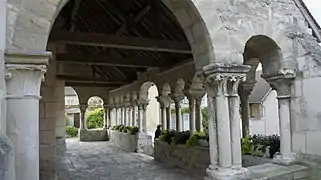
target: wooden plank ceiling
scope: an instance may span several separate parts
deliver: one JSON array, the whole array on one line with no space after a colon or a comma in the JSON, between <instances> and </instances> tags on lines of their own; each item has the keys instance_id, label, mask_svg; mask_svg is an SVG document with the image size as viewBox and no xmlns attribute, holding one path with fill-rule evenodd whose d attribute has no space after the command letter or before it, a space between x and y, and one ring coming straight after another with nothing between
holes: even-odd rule
<instances>
[{"instance_id":1,"label":"wooden plank ceiling","mask_svg":"<svg viewBox=\"0 0 321 180\"><path fill-rule=\"evenodd\" d=\"M53 42L64 47L63 53L58 52L56 59L58 63L59 71L58 78L66 79L66 86L98 86L116 88L122 85L133 82L137 79L137 74L145 71L149 68L156 67L165 70L174 66L175 64L184 62L192 59L190 46L182 29L174 16L160 0L71 0L63 9L59 15L52 29L49 42Z\"/></svg>"}]
</instances>

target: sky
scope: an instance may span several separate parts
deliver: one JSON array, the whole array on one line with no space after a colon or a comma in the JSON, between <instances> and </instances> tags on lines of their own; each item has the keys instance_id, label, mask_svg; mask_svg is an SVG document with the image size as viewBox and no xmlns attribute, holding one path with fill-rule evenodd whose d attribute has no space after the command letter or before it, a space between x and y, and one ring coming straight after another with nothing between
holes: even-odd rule
<instances>
[{"instance_id":1,"label":"sky","mask_svg":"<svg viewBox=\"0 0 321 180\"><path fill-rule=\"evenodd\" d=\"M319 25L321 25L321 0L303 0L311 13L314 17L315 18Z\"/></svg>"}]
</instances>

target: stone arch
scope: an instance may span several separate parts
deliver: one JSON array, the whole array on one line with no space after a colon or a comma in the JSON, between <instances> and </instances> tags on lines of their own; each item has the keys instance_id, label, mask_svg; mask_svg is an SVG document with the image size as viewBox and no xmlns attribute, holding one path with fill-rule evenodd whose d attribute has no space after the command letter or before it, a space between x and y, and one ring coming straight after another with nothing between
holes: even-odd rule
<instances>
[{"instance_id":1,"label":"stone arch","mask_svg":"<svg viewBox=\"0 0 321 180\"><path fill-rule=\"evenodd\" d=\"M284 58L283 55L283 51L275 41L269 37L264 35L255 35L257 36L252 36L246 43L243 56L244 58L244 64L249 65L252 67L250 71L251 76L253 74L253 70L256 70L257 67L260 62L262 64L263 76L268 77L274 76L278 74L280 70L291 69L295 69L295 64L294 59L290 58Z\"/></svg>"},{"instance_id":2,"label":"stone arch","mask_svg":"<svg viewBox=\"0 0 321 180\"><path fill-rule=\"evenodd\" d=\"M177 19L185 33L190 44L194 58L196 67L199 71L204 66L215 60L214 55L214 42L216 43L214 36L226 36L229 35L220 29L224 29L219 14L213 11L214 9L218 9L224 5L224 2L205 1L189 0L185 1L167 0L161 0L169 9ZM46 51L47 42L52 26L61 10L70 0L56 0L45 3L39 2L36 6L35 3L27 3L11 1L8 1L8 19L13 20L8 22L7 29L7 40L6 38L7 49L16 50Z\"/></svg>"},{"instance_id":3,"label":"stone arch","mask_svg":"<svg viewBox=\"0 0 321 180\"><path fill-rule=\"evenodd\" d=\"M151 82L146 82L144 83L143 83L140 89L139 94L139 98L142 99L146 99L147 101L148 97L148 92L150 88L154 85L157 87L155 83Z\"/></svg>"}]
</instances>

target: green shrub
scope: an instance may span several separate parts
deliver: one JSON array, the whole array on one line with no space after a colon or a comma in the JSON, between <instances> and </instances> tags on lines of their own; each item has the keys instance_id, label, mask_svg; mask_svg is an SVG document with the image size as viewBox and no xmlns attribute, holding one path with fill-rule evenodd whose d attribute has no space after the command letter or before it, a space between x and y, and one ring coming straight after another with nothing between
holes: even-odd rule
<instances>
[{"instance_id":1,"label":"green shrub","mask_svg":"<svg viewBox=\"0 0 321 180\"><path fill-rule=\"evenodd\" d=\"M185 131L181 132L175 131L175 133L173 134L175 134L172 138L172 142L170 142L177 145L178 144L186 144L187 141L190 137L190 131Z\"/></svg>"},{"instance_id":2,"label":"green shrub","mask_svg":"<svg viewBox=\"0 0 321 180\"><path fill-rule=\"evenodd\" d=\"M266 147L269 146L270 146L270 150L269 155L270 153L270 158L273 158L274 154L280 151L280 140L278 135L272 135L268 136L262 135L255 135L251 136L248 136L244 138L243 137L241 141L242 149L242 154L245 155L252 155L256 156L258 154L254 154L254 152L258 147L260 150L260 151L264 152Z\"/></svg>"},{"instance_id":3,"label":"green shrub","mask_svg":"<svg viewBox=\"0 0 321 180\"><path fill-rule=\"evenodd\" d=\"M65 128L67 136L72 137L76 137L78 134L78 128L71 126L66 126Z\"/></svg>"},{"instance_id":4,"label":"green shrub","mask_svg":"<svg viewBox=\"0 0 321 180\"><path fill-rule=\"evenodd\" d=\"M88 129L102 128L104 124L104 109L102 108L98 108L94 110L89 113L88 112L86 123Z\"/></svg>"},{"instance_id":5,"label":"green shrub","mask_svg":"<svg viewBox=\"0 0 321 180\"><path fill-rule=\"evenodd\" d=\"M208 134L208 125L209 121L208 108L206 107L201 110L202 116L202 123L203 129L206 134Z\"/></svg>"},{"instance_id":6,"label":"green shrub","mask_svg":"<svg viewBox=\"0 0 321 180\"><path fill-rule=\"evenodd\" d=\"M130 134L133 135L134 135L139 132L139 131L138 127L134 126L136 127L130 127Z\"/></svg>"},{"instance_id":7,"label":"green shrub","mask_svg":"<svg viewBox=\"0 0 321 180\"><path fill-rule=\"evenodd\" d=\"M191 146L198 146L199 144L199 140L203 139L204 140L209 141L209 136L207 135L203 132L196 132L191 136L190 136L186 143L186 145Z\"/></svg>"},{"instance_id":8,"label":"green shrub","mask_svg":"<svg viewBox=\"0 0 321 180\"><path fill-rule=\"evenodd\" d=\"M161 133L163 134L158 138L159 141L166 142L169 144L172 142L172 139L175 135L175 130L165 130Z\"/></svg>"}]
</instances>

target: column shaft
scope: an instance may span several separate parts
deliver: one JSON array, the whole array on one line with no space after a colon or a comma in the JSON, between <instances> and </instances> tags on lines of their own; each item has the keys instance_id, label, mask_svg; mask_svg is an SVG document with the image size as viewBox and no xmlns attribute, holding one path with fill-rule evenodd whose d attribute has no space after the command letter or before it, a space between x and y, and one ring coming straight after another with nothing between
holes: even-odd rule
<instances>
[{"instance_id":1,"label":"column shaft","mask_svg":"<svg viewBox=\"0 0 321 180\"><path fill-rule=\"evenodd\" d=\"M176 121L176 129L177 131L181 131L183 130L182 125L182 117L181 108L180 101L175 101L175 105Z\"/></svg>"},{"instance_id":2,"label":"column shaft","mask_svg":"<svg viewBox=\"0 0 321 180\"><path fill-rule=\"evenodd\" d=\"M189 126L190 126L189 128L192 135L195 131L195 124L196 126L195 119L195 99L190 97L189 100Z\"/></svg>"},{"instance_id":3,"label":"column shaft","mask_svg":"<svg viewBox=\"0 0 321 180\"><path fill-rule=\"evenodd\" d=\"M136 118L137 120L136 115L136 105L133 105L132 110L132 126L136 126Z\"/></svg>"},{"instance_id":4,"label":"column shaft","mask_svg":"<svg viewBox=\"0 0 321 180\"><path fill-rule=\"evenodd\" d=\"M292 159L292 150L291 135L291 131L290 112L290 97L278 97L279 114L280 134L280 149L282 157L282 159L286 160L288 159Z\"/></svg>"},{"instance_id":5,"label":"column shaft","mask_svg":"<svg viewBox=\"0 0 321 180\"><path fill-rule=\"evenodd\" d=\"M143 125L142 122L143 120L142 117L143 119L142 115L143 117L142 112L142 107L140 104L138 107L138 126L139 132L143 132Z\"/></svg>"},{"instance_id":6,"label":"column shaft","mask_svg":"<svg viewBox=\"0 0 321 180\"><path fill-rule=\"evenodd\" d=\"M171 129L171 111L170 107L166 107L166 127L167 125L166 129L169 129L167 130Z\"/></svg>"},{"instance_id":7,"label":"column shaft","mask_svg":"<svg viewBox=\"0 0 321 180\"><path fill-rule=\"evenodd\" d=\"M235 94L229 97L230 117L231 134L231 138L232 158L232 163L234 167L242 167L241 145L241 143L240 139L241 139L240 125L239 102L239 98L237 94Z\"/></svg>"},{"instance_id":8,"label":"column shaft","mask_svg":"<svg viewBox=\"0 0 321 180\"><path fill-rule=\"evenodd\" d=\"M165 130L167 126L166 125L166 108L165 110L164 106L160 106L160 118L161 116L162 129Z\"/></svg>"},{"instance_id":9,"label":"column shaft","mask_svg":"<svg viewBox=\"0 0 321 180\"><path fill-rule=\"evenodd\" d=\"M86 116L85 118L86 115L87 105L80 105L81 117L80 125L80 129L86 129Z\"/></svg>"},{"instance_id":10,"label":"column shaft","mask_svg":"<svg viewBox=\"0 0 321 180\"><path fill-rule=\"evenodd\" d=\"M147 105L143 105L143 113L142 124L143 132L147 132Z\"/></svg>"},{"instance_id":11,"label":"column shaft","mask_svg":"<svg viewBox=\"0 0 321 180\"><path fill-rule=\"evenodd\" d=\"M246 93L242 93L241 97L241 101L242 107L241 106L242 116L242 136L245 137L249 135L250 134L249 129L249 95Z\"/></svg>"},{"instance_id":12,"label":"column shaft","mask_svg":"<svg viewBox=\"0 0 321 180\"><path fill-rule=\"evenodd\" d=\"M202 119L201 108L201 104L202 98L197 98L195 102L196 106L195 107L195 117L196 121L195 123L196 131L202 131L203 127L202 129Z\"/></svg>"}]
</instances>

